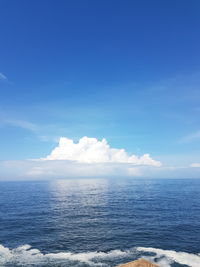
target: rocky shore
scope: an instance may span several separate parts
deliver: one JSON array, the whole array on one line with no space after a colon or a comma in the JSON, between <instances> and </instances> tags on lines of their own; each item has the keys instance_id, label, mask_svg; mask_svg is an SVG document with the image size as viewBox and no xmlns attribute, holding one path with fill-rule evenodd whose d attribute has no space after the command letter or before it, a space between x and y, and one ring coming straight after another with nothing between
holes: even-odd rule
<instances>
[{"instance_id":1,"label":"rocky shore","mask_svg":"<svg viewBox=\"0 0 200 267\"><path fill-rule=\"evenodd\" d=\"M159 267L158 265L154 264L151 263L143 259L141 259L127 263L117 266L115 267Z\"/></svg>"}]
</instances>

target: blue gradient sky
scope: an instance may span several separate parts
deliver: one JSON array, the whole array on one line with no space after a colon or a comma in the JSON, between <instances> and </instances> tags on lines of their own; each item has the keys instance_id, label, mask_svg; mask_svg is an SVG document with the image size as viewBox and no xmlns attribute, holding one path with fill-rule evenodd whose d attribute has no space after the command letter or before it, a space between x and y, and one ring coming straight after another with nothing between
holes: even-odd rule
<instances>
[{"instance_id":1,"label":"blue gradient sky","mask_svg":"<svg viewBox=\"0 0 200 267\"><path fill-rule=\"evenodd\" d=\"M200 24L200 1L170 1L117 1L75 1L53 1L49 0L35 1L14 1L0 0L0 7L0 107L0 160L19 160L43 157L50 153L60 136L71 138L76 141L83 136L95 137L99 139L106 138L112 147L125 148L127 152L139 155L147 153L164 164L175 165L187 165L200 161Z\"/></svg>"}]
</instances>

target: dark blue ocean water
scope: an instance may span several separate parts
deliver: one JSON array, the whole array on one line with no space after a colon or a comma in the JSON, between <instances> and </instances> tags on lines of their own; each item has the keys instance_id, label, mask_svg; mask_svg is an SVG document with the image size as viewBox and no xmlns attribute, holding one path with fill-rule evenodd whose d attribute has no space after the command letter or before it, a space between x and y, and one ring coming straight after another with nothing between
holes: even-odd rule
<instances>
[{"instance_id":1,"label":"dark blue ocean water","mask_svg":"<svg viewBox=\"0 0 200 267\"><path fill-rule=\"evenodd\" d=\"M175 266L185 266L200 267L200 214L200 180L187 179L79 179L66 180L17 182L0 182L0 266L80 266L84 267L91 266L112 266L142 257L157 263L162 267Z\"/></svg>"}]
</instances>

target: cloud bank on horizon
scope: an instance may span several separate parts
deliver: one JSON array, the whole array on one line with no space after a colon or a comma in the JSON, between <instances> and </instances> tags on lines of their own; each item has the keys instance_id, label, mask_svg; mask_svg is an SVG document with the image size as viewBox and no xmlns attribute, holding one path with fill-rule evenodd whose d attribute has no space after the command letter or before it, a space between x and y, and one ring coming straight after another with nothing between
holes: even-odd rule
<instances>
[{"instance_id":1,"label":"cloud bank on horizon","mask_svg":"<svg viewBox=\"0 0 200 267\"><path fill-rule=\"evenodd\" d=\"M104 137L101 141L100 141L95 138L90 138L86 136L79 139L79 143L74 143L72 139L69 139L65 137L60 138L58 146L45 158L42 160L67 160L76 161L82 163L129 163L135 165L162 166L161 162L155 160L151 158L149 154L145 154L141 157L134 155L129 156L127 152L123 149L111 148Z\"/></svg>"},{"instance_id":2,"label":"cloud bank on horizon","mask_svg":"<svg viewBox=\"0 0 200 267\"><path fill-rule=\"evenodd\" d=\"M199 177L199 173L200 163L193 163L187 166L163 166L161 162L151 158L149 154L145 154L141 156L131 155L128 154L125 149L121 149L113 148L107 143L106 139L99 140L95 138L91 138L84 136L76 143L71 139L65 137L61 137L57 146L53 149L51 153L44 158L7 161L0 161L0 167L1 173L0 180L33 179L47 179L82 178L117 177L132 177L167 178L176 178L181 177L186 178L188 177L195 178ZM192 176L191 175L191 169L193 169Z\"/></svg>"},{"instance_id":3,"label":"cloud bank on horizon","mask_svg":"<svg viewBox=\"0 0 200 267\"><path fill-rule=\"evenodd\" d=\"M125 149L121 149L113 148L107 143L106 139L99 140L95 138L91 138L84 136L76 143L71 139L62 136L59 141L58 146L54 148L50 154L45 157L45 158L9 161L0 162L0 168L3 175L0 179L7 177L12 179L12 177L16 177L19 179L32 179L63 178L75 178L88 177L92 178L101 177L110 177L143 176L144 174L143 170L148 172L152 169L157 169L162 165L160 161L152 159L148 153L141 156L131 155L128 154Z\"/></svg>"}]
</instances>

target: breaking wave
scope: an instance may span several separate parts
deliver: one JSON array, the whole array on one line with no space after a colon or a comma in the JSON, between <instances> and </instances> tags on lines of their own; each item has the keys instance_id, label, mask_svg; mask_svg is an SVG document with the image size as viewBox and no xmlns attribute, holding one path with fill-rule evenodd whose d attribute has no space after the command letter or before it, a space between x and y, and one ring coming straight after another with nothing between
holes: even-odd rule
<instances>
[{"instance_id":1,"label":"breaking wave","mask_svg":"<svg viewBox=\"0 0 200 267\"><path fill-rule=\"evenodd\" d=\"M151 256L145 258L156 260L157 259L158 259L157 263L161 266L166 267L171 266L170 264L174 263L174 262L184 265L192 267L200 267L200 254L195 254L183 252L178 252L171 250L166 250L154 248L137 247L137 250L141 252L153 253L156 255L151 257Z\"/></svg>"},{"instance_id":2,"label":"breaking wave","mask_svg":"<svg viewBox=\"0 0 200 267\"><path fill-rule=\"evenodd\" d=\"M108 252L93 252L77 253L67 252L49 253L43 254L40 250L32 248L30 245L26 245L20 246L14 249L10 249L0 244L0 266L44 266L75 266L79 267L84 266L91 266L112 267L122 263L136 259L142 257L152 262L157 264L162 267L169 267L173 266L173 263L191 267L200 267L200 254L194 254L183 252L178 252L170 250L166 250L154 248L137 247L127 250L112 250Z\"/></svg>"},{"instance_id":3,"label":"breaking wave","mask_svg":"<svg viewBox=\"0 0 200 267\"><path fill-rule=\"evenodd\" d=\"M109 266L105 261L111 261L116 258L122 258L126 257L129 253L128 251L114 250L107 252L97 252L75 253L67 252L51 253L43 254L40 250L31 248L31 245L25 245L18 247L14 249L10 249L0 245L0 266L10 266L10 264L17 266L26 266L29 264L37 266L51 266L51 264L61 264L58 266L62 266L62 264L70 264L70 266Z\"/></svg>"}]
</instances>

